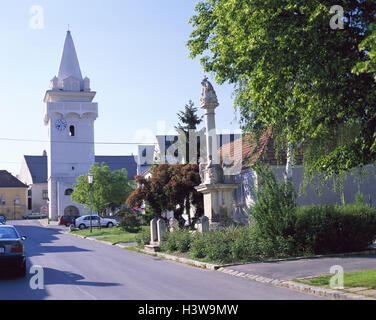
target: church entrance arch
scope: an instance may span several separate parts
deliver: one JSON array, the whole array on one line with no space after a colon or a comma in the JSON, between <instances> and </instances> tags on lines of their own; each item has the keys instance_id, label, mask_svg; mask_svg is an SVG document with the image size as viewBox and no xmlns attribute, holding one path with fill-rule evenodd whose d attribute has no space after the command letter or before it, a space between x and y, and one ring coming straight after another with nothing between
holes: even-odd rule
<instances>
[{"instance_id":1,"label":"church entrance arch","mask_svg":"<svg viewBox=\"0 0 376 320\"><path fill-rule=\"evenodd\" d=\"M70 206L66 207L64 211L64 215L71 216L79 216L80 214L79 215L79 210L74 206Z\"/></svg>"}]
</instances>

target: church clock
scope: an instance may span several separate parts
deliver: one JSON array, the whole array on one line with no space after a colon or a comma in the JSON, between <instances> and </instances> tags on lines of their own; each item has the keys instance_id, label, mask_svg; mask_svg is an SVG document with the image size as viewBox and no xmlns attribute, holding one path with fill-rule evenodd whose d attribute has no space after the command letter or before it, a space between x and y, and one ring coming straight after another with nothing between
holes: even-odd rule
<instances>
[{"instance_id":1,"label":"church clock","mask_svg":"<svg viewBox=\"0 0 376 320\"><path fill-rule=\"evenodd\" d=\"M64 120L60 119L61 120L57 120L55 124L56 129L60 131L64 131L62 130L66 129L67 125L67 122Z\"/></svg>"}]
</instances>

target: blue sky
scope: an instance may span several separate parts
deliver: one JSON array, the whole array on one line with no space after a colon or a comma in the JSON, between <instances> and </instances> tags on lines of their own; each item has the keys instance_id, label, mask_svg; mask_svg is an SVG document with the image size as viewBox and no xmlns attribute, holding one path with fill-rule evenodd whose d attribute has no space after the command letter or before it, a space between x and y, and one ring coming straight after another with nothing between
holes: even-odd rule
<instances>
[{"instance_id":1,"label":"blue sky","mask_svg":"<svg viewBox=\"0 0 376 320\"><path fill-rule=\"evenodd\" d=\"M0 110L0 168L18 175L23 155L40 155L47 146L46 142L26 142L4 141L1 138L47 140L47 127L43 124L44 108L43 99L50 80L56 75L68 24L74 40L83 76L91 78L91 88L98 92L95 101L99 103L99 116L95 125L95 142L151 142L148 136L157 134L157 122L165 123L165 133L169 133L177 123L177 114L191 98L198 107L201 90L201 83L204 73L199 61L190 59L186 43L192 30L188 22L194 11L196 0L142 0L138 1L120 0L94 0L34 1L1 1L0 37L2 44L0 52L0 88L1 95ZM233 109L232 86L216 84L212 75L208 75L216 90L220 102L216 118L218 130L228 129L233 130L239 127L237 117ZM136 146L114 145L96 145L96 155L124 155L138 152ZM29 11L34 4L43 7L44 29L34 29L29 26L34 15Z\"/></svg>"}]
</instances>

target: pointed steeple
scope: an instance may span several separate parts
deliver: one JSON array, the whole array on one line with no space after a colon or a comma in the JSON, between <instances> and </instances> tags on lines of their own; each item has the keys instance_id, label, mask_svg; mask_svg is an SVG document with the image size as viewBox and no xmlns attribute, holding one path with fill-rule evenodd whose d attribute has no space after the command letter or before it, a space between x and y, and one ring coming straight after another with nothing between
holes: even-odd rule
<instances>
[{"instance_id":1,"label":"pointed steeple","mask_svg":"<svg viewBox=\"0 0 376 320\"><path fill-rule=\"evenodd\" d=\"M81 71L74 44L70 31L67 31L65 42L60 65L58 75L59 80L63 80L69 77L73 77L81 81L83 80Z\"/></svg>"}]
</instances>

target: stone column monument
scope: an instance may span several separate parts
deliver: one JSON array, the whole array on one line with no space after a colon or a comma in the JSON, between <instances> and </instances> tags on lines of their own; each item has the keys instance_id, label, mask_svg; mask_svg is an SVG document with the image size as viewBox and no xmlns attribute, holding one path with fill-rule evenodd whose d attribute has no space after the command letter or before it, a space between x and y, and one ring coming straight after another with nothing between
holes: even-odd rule
<instances>
[{"instance_id":1,"label":"stone column monument","mask_svg":"<svg viewBox=\"0 0 376 320\"><path fill-rule=\"evenodd\" d=\"M200 165L201 184L195 188L197 191L203 193L204 197L204 214L209 220L210 229L216 229L223 226L229 225L233 223L233 205L232 196L233 190L237 188L237 184L229 182L225 182L225 176L221 165L219 159L215 121L215 110L219 104L215 91L213 87L206 76L202 82L203 89L201 99L201 108L206 110L205 116L206 118L206 134L207 162Z\"/></svg>"}]
</instances>

